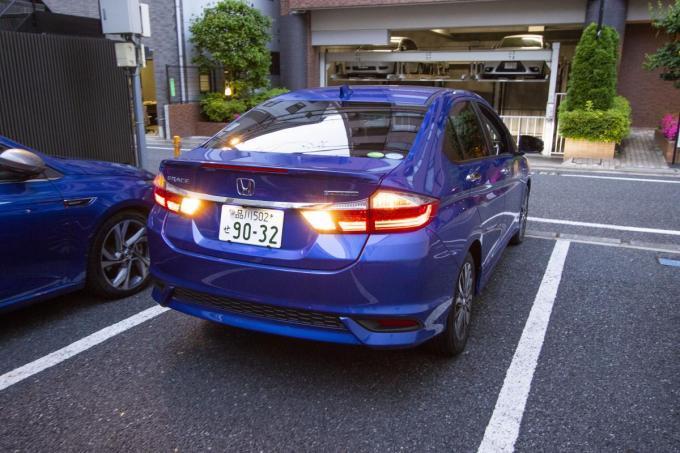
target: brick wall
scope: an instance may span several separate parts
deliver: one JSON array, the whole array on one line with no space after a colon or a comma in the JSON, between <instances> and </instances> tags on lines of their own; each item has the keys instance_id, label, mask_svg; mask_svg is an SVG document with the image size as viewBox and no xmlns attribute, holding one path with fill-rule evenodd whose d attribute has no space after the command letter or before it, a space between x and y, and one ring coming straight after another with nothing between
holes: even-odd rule
<instances>
[{"instance_id":1,"label":"brick wall","mask_svg":"<svg viewBox=\"0 0 680 453\"><path fill-rule=\"evenodd\" d=\"M633 114L633 125L640 127L657 127L664 113L680 111L680 90L674 88L670 82L665 82L659 78L658 72L649 72L641 67L646 53L652 53L664 43L665 36L657 36L656 31L648 24L628 24L626 28L624 43L619 73L618 92L630 101Z\"/></svg>"},{"instance_id":2,"label":"brick wall","mask_svg":"<svg viewBox=\"0 0 680 453\"><path fill-rule=\"evenodd\" d=\"M176 135L181 137L202 136L212 136L227 125L225 123L211 122L205 121L201 115L199 103L186 103L184 104L172 104L168 106L168 117L171 137Z\"/></svg>"}]
</instances>

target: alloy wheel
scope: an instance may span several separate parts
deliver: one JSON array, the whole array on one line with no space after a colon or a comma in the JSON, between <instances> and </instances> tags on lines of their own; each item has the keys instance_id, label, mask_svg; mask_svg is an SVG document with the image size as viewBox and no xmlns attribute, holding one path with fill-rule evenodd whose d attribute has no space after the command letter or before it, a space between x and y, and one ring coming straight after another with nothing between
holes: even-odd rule
<instances>
[{"instance_id":1,"label":"alloy wheel","mask_svg":"<svg viewBox=\"0 0 680 453\"><path fill-rule=\"evenodd\" d=\"M106 234L100 252L100 263L103 275L107 283L113 288L120 290L128 290L133 289L143 284L148 276L149 268L149 252L146 233L146 226L137 220L129 219L124 219L112 226Z\"/></svg>"},{"instance_id":2,"label":"alloy wheel","mask_svg":"<svg viewBox=\"0 0 680 453\"><path fill-rule=\"evenodd\" d=\"M461 339L466 338L470 322L471 314L471 306L473 297L474 283L474 272L471 264L469 261L464 263L458 278L456 298L454 308L454 331L457 338Z\"/></svg>"}]
</instances>

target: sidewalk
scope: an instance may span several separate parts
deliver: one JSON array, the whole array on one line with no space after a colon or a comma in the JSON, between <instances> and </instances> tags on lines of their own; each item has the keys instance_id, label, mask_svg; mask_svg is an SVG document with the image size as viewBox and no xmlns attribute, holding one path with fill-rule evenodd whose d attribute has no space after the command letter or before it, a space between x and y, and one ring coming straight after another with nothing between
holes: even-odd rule
<instances>
[{"instance_id":1,"label":"sidewalk","mask_svg":"<svg viewBox=\"0 0 680 453\"><path fill-rule=\"evenodd\" d=\"M623 141L620 152L612 159L597 159L575 158L564 161L560 156L548 157L537 155L527 155L532 169L539 170L562 170L611 171L629 173L644 173L680 176L680 166L670 167L665 161L660 150L656 146L654 142L654 130L649 128L632 128L630 136Z\"/></svg>"},{"instance_id":2,"label":"sidewalk","mask_svg":"<svg viewBox=\"0 0 680 453\"><path fill-rule=\"evenodd\" d=\"M167 140L157 136L146 135L146 155L143 156L144 168L149 171L156 173L162 160L172 158L174 154L174 146L172 140ZM181 144L181 152L188 151L198 146L210 137L187 137L182 139Z\"/></svg>"},{"instance_id":3,"label":"sidewalk","mask_svg":"<svg viewBox=\"0 0 680 453\"><path fill-rule=\"evenodd\" d=\"M563 161L562 157L547 157L540 155L526 155L533 170L564 171L590 171L613 172L671 175L680 176L680 166L669 167L664 160L659 149L654 144L653 129L633 128L630 137L624 140L621 152L613 159L572 159L568 161ZM158 170L161 160L172 158L174 147L172 141L155 136L147 135L147 153L144 160L144 168L154 173ZM181 151L183 152L194 149L210 137L186 137L181 140Z\"/></svg>"}]
</instances>

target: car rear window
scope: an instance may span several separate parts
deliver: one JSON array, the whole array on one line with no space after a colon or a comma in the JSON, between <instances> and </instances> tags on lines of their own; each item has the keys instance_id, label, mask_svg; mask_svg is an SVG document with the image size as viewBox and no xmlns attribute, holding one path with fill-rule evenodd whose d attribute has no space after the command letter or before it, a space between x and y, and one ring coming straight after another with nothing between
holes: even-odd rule
<instances>
[{"instance_id":1,"label":"car rear window","mask_svg":"<svg viewBox=\"0 0 680 453\"><path fill-rule=\"evenodd\" d=\"M215 149L280 153L289 153L372 158L403 159L408 153L423 120L425 109L420 107L398 106L387 103L371 103L350 102L271 100L260 105L234 121L209 141L205 146Z\"/></svg>"},{"instance_id":2,"label":"car rear window","mask_svg":"<svg viewBox=\"0 0 680 453\"><path fill-rule=\"evenodd\" d=\"M540 38L528 37L509 37L503 39L500 46L502 48L511 48L532 47L536 47L540 48L544 45Z\"/></svg>"}]
</instances>

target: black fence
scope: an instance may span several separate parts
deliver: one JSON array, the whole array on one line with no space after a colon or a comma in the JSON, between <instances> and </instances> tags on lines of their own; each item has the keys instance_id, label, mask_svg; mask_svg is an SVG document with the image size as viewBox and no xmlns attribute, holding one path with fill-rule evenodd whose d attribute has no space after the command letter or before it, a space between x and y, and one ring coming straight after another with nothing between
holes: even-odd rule
<instances>
[{"instance_id":1,"label":"black fence","mask_svg":"<svg viewBox=\"0 0 680 453\"><path fill-rule=\"evenodd\" d=\"M0 31L0 134L51 155L129 163L135 163L135 155L127 77L122 69L117 67L113 43L106 39L60 36Z\"/></svg>"},{"instance_id":2,"label":"black fence","mask_svg":"<svg viewBox=\"0 0 680 453\"><path fill-rule=\"evenodd\" d=\"M167 87L167 93L170 104L186 102L198 102L203 94L210 92L224 91L224 71L220 68L215 68L207 70L201 68L197 66L166 65ZM182 88L185 93L184 100L182 97Z\"/></svg>"}]
</instances>

